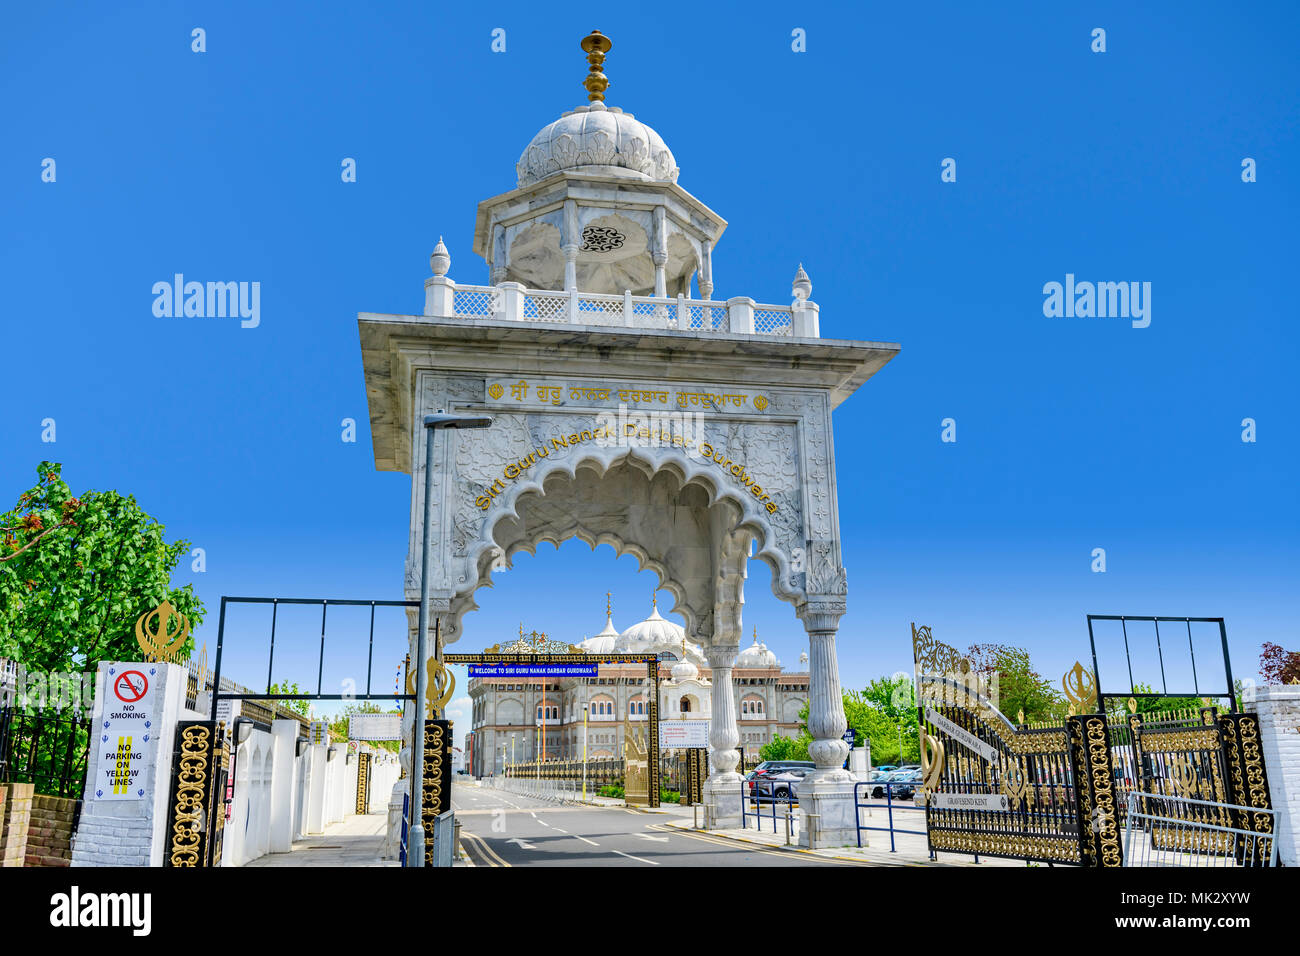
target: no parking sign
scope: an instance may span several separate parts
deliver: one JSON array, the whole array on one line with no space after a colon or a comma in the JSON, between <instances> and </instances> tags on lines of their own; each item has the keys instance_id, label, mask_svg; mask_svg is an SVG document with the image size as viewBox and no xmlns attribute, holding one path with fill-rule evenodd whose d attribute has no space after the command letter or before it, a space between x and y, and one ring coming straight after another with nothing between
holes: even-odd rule
<instances>
[{"instance_id":1,"label":"no parking sign","mask_svg":"<svg viewBox=\"0 0 1300 956\"><path fill-rule=\"evenodd\" d=\"M144 783L147 772L156 758L158 722L153 691L158 667L150 664L110 665L105 678L112 692L104 696L105 704L94 741L100 756L95 785L95 799L138 800L146 795Z\"/></svg>"}]
</instances>

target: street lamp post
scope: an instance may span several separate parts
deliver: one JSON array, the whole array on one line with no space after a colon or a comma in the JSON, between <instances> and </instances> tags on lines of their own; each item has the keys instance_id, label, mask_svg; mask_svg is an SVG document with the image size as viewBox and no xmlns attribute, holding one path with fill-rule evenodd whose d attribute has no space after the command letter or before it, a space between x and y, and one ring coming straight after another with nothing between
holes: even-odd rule
<instances>
[{"instance_id":1,"label":"street lamp post","mask_svg":"<svg viewBox=\"0 0 1300 956\"><path fill-rule=\"evenodd\" d=\"M437 414L424 416L423 423L427 436L421 559L421 593L418 618L415 701L414 706L416 719L413 728L412 753L412 819L409 831L407 866L423 866L425 837L422 809L424 748L423 744L424 716L427 692L426 635L429 612L431 585L429 574L430 530L433 512L434 433L441 429L487 428L492 424L492 419L485 416L470 416L447 414L441 408ZM436 637L434 653L437 660L442 658L440 637Z\"/></svg>"},{"instance_id":2,"label":"street lamp post","mask_svg":"<svg viewBox=\"0 0 1300 956\"><path fill-rule=\"evenodd\" d=\"M587 798L587 771L588 749L588 706L585 702L583 705L583 801L585 802Z\"/></svg>"}]
</instances>

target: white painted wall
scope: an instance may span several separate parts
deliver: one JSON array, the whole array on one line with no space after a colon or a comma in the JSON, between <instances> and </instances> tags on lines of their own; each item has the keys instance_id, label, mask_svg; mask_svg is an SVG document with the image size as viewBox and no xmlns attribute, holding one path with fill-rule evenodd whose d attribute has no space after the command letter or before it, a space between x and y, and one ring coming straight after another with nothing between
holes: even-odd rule
<instances>
[{"instance_id":1,"label":"white painted wall","mask_svg":"<svg viewBox=\"0 0 1300 956\"><path fill-rule=\"evenodd\" d=\"M231 813L226 825L223 847L223 866L243 866L270 852L289 852L295 839L323 832L324 828L356 812L357 757L348 755L346 744L308 748L301 758L294 756L300 724L291 720L276 721L270 733L254 729L235 755L235 784ZM395 753L372 752L370 802L371 812L386 813L388 797L400 773ZM302 824L316 812L319 824Z\"/></svg>"}]
</instances>

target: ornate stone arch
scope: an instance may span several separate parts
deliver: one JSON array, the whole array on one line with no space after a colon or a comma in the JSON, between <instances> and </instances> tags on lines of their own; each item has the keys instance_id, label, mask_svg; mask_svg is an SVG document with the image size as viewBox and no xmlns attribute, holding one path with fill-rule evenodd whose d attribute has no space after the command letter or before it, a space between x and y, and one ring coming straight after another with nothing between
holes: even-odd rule
<instances>
[{"instance_id":1,"label":"ornate stone arch","mask_svg":"<svg viewBox=\"0 0 1300 956\"><path fill-rule=\"evenodd\" d=\"M602 447L589 443L573 448L552 448L476 515L470 494L455 521L465 533L462 572L454 583L446 637L449 643L459 636L462 616L477 607L473 591L491 584L491 570L503 560L507 568L520 551L535 555L537 546L547 541L556 546L575 536L592 547L609 543L618 555L633 554L642 569L651 569L674 601L673 610L686 618L688 632L698 644L738 645L745 565L752 539L756 557L771 568L773 593L794 605L805 597L795 578L797 563L789 554L796 539L781 532L755 498L729 486L718 463L673 447ZM481 456L482 450L468 451L467 443L460 446L467 458Z\"/></svg>"}]
</instances>

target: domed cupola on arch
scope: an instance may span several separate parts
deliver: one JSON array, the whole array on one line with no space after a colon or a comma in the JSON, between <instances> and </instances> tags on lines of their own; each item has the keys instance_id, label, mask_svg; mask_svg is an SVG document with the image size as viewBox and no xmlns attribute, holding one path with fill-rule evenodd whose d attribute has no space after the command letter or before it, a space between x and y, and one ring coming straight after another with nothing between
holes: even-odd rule
<instances>
[{"instance_id":1,"label":"domed cupola on arch","mask_svg":"<svg viewBox=\"0 0 1300 956\"><path fill-rule=\"evenodd\" d=\"M711 250L727 225L723 219L677 184L679 173L676 157L658 131L631 113L605 103L605 90L611 85L602 72L605 55L612 47L610 39L595 31L581 42L591 67L585 82L589 103L568 110L542 127L523 149L515 168L517 188L479 203L474 250L488 261L492 283L517 282L528 288L618 295L691 296L693 288L703 300L712 296Z\"/></svg>"}]
</instances>

